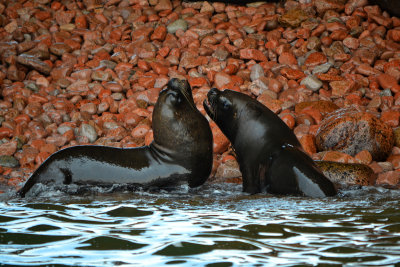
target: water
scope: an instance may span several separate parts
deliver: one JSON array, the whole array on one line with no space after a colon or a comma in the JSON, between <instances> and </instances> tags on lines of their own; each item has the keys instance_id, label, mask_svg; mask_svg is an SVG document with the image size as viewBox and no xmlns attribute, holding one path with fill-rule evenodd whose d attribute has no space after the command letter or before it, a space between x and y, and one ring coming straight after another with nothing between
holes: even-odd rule
<instances>
[{"instance_id":1,"label":"water","mask_svg":"<svg viewBox=\"0 0 400 267\"><path fill-rule=\"evenodd\" d=\"M240 187L231 185L215 185L193 190L183 189L175 192L108 194L100 194L85 197L53 196L29 199L13 199L0 202L0 265L7 266L25 265L50 266L123 266L127 265L158 266L163 264L189 266L240 266L244 265L283 266L393 266L400 261L400 192L374 188L344 192L338 197L322 199L261 195L249 196L240 192Z\"/></svg>"}]
</instances>

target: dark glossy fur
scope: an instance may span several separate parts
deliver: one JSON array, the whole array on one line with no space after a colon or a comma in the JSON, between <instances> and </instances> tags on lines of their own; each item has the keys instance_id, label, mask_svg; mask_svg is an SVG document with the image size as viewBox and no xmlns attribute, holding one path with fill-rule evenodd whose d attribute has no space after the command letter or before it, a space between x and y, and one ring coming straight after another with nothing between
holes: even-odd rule
<instances>
[{"instance_id":1,"label":"dark glossy fur","mask_svg":"<svg viewBox=\"0 0 400 267\"><path fill-rule=\"evenodd\" d=\"M256 193L264 191L277 194L305 195L315 197L333 196L337 193L333 184L320 172L311 158L303 151L299 142L294 134L280 118L261 103L244 94L229 90L219 91L214 88L209 91L208 100L204 102L205 110L231 142L236 153L243 179L243 191L250 193Z\"/></svg>"},{"instance_id":2,"label":"dark glossy fur","mask_svg":"<svg viewBox=\"0 0 400 267\"><path fill-rule=\"evenodd\" d=\"M208 122L195 106L189 84L185 81L181 81L173 78L168 84L167 89L161 91L154 109L152 123L153 123L154 141L148 146L136 148L119 148L87 145L70 147L59 151L53 154L33 173L19 193L23 197L35 183L52 184L66 184L111 186L115 184L123 184L133 186L169 186L183 181L188 183L190 187L198 186L204 183L211 172L212 164L212 134Z\"/></svg>"}]
</instances>

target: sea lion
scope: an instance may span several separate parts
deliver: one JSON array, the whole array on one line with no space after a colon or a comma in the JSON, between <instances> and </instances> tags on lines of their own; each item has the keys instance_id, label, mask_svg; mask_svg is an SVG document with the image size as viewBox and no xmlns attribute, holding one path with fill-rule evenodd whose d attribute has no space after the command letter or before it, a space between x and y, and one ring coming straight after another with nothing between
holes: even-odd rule
<instances>
[{"instance_id":1,"label":"sea lion","mask_svg":"<svg viewBox=\"0 0 400 267\"><path fill-rule=\"evenodd\" d=\"M139 186L153 186L160 187L173 185L183 181L188 183L191 188L203 184L211 173L213 150L212 134L207 120L196 108L188 82L174 78L169 81L167 88L161 91L152 115L152 123L154 140L150 145L136 148L120 148L86 145L69 147L53 154L32 174L18 194L23 197L35 183L52 184L71 184L95 186L111 186L115 184L122 184L134 187Z\"/></svg>"},{"instance_id":2,"label":"sea lion","mask_svg":"<svg viewBox=\"0 0 400 267\"><path fill-rule=\"evenodd\" d=\"M316 197L332 196L336 194L336 190L332 182L321 173L311 158L303 151L299 142L294 134L282 120L265 106L245 94L229 90L220 91L214 88L208 92L207 97L203 104L206 112L216 123L233 145L243 178L243 191L254 194L265 190L270 193L281 194L302 195Z\"/></svg>"}]
</instances>

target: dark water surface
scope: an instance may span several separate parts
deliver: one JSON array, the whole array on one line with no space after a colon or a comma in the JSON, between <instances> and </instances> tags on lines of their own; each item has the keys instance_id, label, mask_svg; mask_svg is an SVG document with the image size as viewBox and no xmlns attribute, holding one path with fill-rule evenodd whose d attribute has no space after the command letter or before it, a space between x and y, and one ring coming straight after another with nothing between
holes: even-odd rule
<instances>
[{"instance_id":1,"label":"dark water surface","mask_svg":"<svg viewBox=\"0 0 400 267\"><path fill-rule=\"evenodd\" d=\"M240 192L240 187L229 185L215 185L191 191L184 188L180 191L165 193L131 193L82 197L56 196L49 195L41 198L13 199L0 202L0 265L100 266L122 266L126 265L157 266L164 264L188 266L233 266L252 265L275 266L393 266L400 261L400 192L374 188L344 192L338 197L322 199L261 195L249 196Z\"/></svg>"}]
</instances>

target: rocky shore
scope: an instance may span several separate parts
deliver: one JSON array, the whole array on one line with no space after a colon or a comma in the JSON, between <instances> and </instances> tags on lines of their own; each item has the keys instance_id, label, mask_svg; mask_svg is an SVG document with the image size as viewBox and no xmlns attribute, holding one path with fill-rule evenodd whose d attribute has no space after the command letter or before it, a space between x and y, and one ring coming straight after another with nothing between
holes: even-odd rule
<instances>
[{"instance_id":1,"label":"rocky shore","mask_svg":"<svg viewBox=\"0 0 400 267\"><path fill-rule=\"evenodd\" d=\"M0 183L3 187L19 187L50 154L67 146L90 144L124 147L138 147L152 142L151 114L159 92L173 76L189 80L197 107L204 114L202 103L211 87L236 90L252 96L275 112L294 132L307 152L316 160L366 164L372 169L373 175L366 169L369 176L357 184L400 187L400 18L391 15L365 0L291 0L279 3L257 2L241 6L216 2L186 2L166 0L92 0L74 1L26 0L12 1L0 0ZM214 165L211 181L240 182L240 173L228 141L214 123L210 122L214 137ZM356 174L365 169L356 164Z\"/></svg>"}]
</instances>

